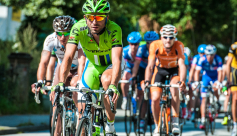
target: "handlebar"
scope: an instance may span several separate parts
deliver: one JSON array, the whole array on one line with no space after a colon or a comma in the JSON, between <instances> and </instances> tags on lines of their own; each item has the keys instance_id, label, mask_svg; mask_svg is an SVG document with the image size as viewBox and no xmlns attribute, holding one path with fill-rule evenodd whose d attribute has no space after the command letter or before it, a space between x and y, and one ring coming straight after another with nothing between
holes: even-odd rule
<instances>
[{"instance_id":1,"label":"handlebar","mask_svg":"<svg viewBox=\"0 0 237 136\"><path fill-rule=\"evenodd\" d=\"M149 89L151 87L162 87L160 88L170 87L179 88L179 84L171 84L167 85L160 82L156 82L153 84L148 85Z\"/></svg>"},{"instance_id":2,"label":"handlebar","mask_svg":"<svg viewBox=\"0 0 237 136\"><path fill-rule=\"evenodd\" d=\"M119 83L130 83L130 81L128 80L120 80Z\"/></svg>"},{"instance_id":3,"label":"handlebar","mask_svg":"<svg viewBox=\"0 0 237 136\"><path fill-rule=\"evenodd\" d=\"M40 104L41 102L39 99L39 92L37 92L37 84L35 84L35 89L36 89L34 98L37 104Z\"/></svg>"}]
</instances>

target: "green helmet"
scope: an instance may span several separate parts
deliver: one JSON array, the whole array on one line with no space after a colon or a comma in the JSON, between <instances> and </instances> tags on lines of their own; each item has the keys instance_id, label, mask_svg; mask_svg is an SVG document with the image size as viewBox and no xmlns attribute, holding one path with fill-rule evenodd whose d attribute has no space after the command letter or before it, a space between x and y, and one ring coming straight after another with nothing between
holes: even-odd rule
<instances>
[{"instance_id":1,"label":"green helmet","mask_svg":"<svg viewBox=\"0 0 237 136\"><path fill-rule=\"evenodd\" d=\"M97 13L109 13L110 11L110 5L108 1L104 0L86 0L86 3L83 5L82 10L84 14Z\"/></svg>"}]
</instances>

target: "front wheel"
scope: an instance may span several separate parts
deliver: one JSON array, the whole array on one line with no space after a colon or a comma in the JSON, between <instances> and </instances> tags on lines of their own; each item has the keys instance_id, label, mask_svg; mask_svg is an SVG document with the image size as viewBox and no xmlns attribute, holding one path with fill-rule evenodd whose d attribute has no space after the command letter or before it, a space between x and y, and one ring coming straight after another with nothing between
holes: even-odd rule
<instances>
[{"instance_id":1,"label":"front wheel","mask_svg":"<svg viewBox=\"0 0 237 136\"><path fill-rule=\"evenodd\" d=\"M54 136L54 133L62 133L62 110L59 110L61 109L57 106L54 112L53 116L53 120L51 124L51 136ZM56 128L57 125L57 130Z\"/></svg>"},{"instance_id":2,"label":"front wheel","mask_svg":"<svg viewBox=\"0 0 237 136\"><path fill-rule=\"evenodd\" d=\"M90 123L88 118L81 118L80 122L77 128L76 135L77 136L88 136L90 131Z\"/></svg>"},{"instance_id":3,"label":"front wheel","mask_svg":"<svg viewBox=\"0 0 237 136\"><path fill-rule=\"evenodd\" d=\"M127 102L125 113L125 118L124 116L125 120L125 131L127 136L129 136L131 131L132 125L132 114L133 110L132 106L131 97L128 97Z\"/></svg>"}]
</instances>

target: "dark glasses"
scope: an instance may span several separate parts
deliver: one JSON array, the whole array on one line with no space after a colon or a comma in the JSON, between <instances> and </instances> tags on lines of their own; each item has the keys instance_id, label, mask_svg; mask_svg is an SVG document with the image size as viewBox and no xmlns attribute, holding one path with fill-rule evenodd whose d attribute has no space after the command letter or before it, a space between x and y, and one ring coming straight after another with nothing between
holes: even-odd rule
<instances>
[{"instance_id":1,"label":"dark glasses","mask_svg":"<svg viewBox=\"0 0 237 136\"><path fill-rule=\"evenodd\" d=\"M140 44L138 43L130 43L130 45L138 46Z\"/></svg>"},{"instance_id":2,"label":"dark glasses","mask_svg":"<svg viewBox=\"0 0 237 136\"><path fill-rule=\"evenodd\" d=\"M206 56L212 56L212 57L216 54L206 54Z\"/></svg>"},{"instance_id":3,"label":"dark glasses","mask_svg":"<svg viewBox=\"0 0 237 136\"><path fill-rule=\"evenodd\" d=\"M67 36L71 35L70 34L69 30L68 32L57 32L56 31L57 35L62 36L62 35Z\"/></svg>"},{"instance_id":4,"label":"dark glasses","mask_svg":"<svg viewBox=\"0 0 237 136\"><path fill-rule=\"evenodd\" d=\"M91 22L95 20L93 19L96 19L96 21L101 21L105 19L106 17L106 15L85 15L88 20L89 18L89 22L90 20Z\"/></svg>"},{"instance_id":5,"label":"dark glasses","mask_svg":"<svg viewBox=\"0 0 237 136\"><path fill-rule=\"evenodd\" d=\"M146 44L150 44L154 41L147 41Z\"/></svg>"},{"instance_id":6,"label":"dark glasses","mask_svg":"<svg viewBox=\"0 0 237 136\"><path fill-rule=\"evenodd\" d=\"M162 38L166 39L169 38L171 40L175 38L173 37L169 37L165 36Z\"/></svg>"}]
</instances>

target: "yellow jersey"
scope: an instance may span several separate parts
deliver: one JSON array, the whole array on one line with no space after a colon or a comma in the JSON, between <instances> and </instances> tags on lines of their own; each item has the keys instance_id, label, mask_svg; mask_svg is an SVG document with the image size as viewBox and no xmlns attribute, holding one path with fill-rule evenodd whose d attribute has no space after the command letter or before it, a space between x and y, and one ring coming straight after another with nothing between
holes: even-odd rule
<instances>
[{"instance_id":1,"label":"yellow jersey","mask_svg":"<svg viewBox=\"0 0 237 136\"><path fill-rule=\"evenodd\" d=\"M233 58L231 63L231 67L235 68L236 70L237 68L237 42L234 43L234 45L233 43L229 49L228 57L229 57Z\"/></svg>"}]
</instances>

